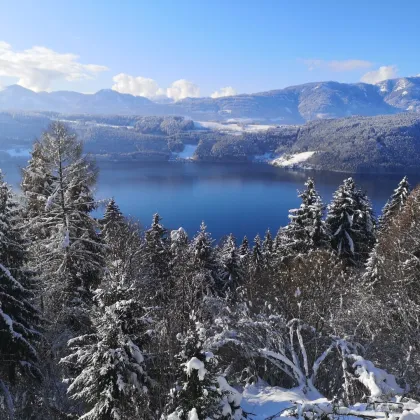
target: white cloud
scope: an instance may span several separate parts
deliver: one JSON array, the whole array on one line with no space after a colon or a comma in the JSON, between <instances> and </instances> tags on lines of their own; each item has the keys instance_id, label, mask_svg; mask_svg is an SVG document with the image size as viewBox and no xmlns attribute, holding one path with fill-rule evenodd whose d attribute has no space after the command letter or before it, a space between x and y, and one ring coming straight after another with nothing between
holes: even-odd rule
<instances>
[{"instance_id":1,"label":"white cloud","mask_svg":"<svg viewBox=\"0 0 420 420\"><path fill-rule=\"evenodd\" d=\"M163 92L159 87L157 82L150 78L140 77L142 76L137 77L131 76L127 74L121 73L113 77L113 81L116 83L111 88L117 92L131 94L137 96L143 96L148 98L152 98L157 96Z\"/></svg>"},{"instance_id":2,"label":"white cloud","mask_svg":"<svg viewBox=\"0 0 420 420\"><path fill-rule=\"evenodd\" d=\"M218 98L223 97L232 96L237 94L236 90L232 87L230 86L226 86L228 87L224 87L219 90L214 92L211 94L211 98Z\"/></svg>"},{"instance_id":3,"label":"white cloud","mask_svg":"<svg viewBox=\"0 0 420 420\"><path fill-rule=\"evenodd\" d=\"M137 77L122 73L112 77L115 83L112 87L112 89L118 92L131 94L137 96L141 96L153 99L165 97L170 98L176 101L189 97L199 97L200 93L199 87L190 81L183 79L178 80L174 82L167 89L159 87L158 83L153 79L140 76Z\"/></svg>"},{"instance_id":4,"label":"white cloud","mask_svg":"<svg viewBox=\"0 0 420 420\"><path fill-rule=\"evenodd\" d=\"M333 71L338 72L352 71L362 69L367 69L372 67L373 63L363 60L352 59L346 60L333 60L329 61L317 59L306 59L302 61L308 68L308 70L312 71L316 69L328 69Z\"/></svg>"},{"instance_id":5,"label":"white cloud","mask_svg":"<svg viewBox=\"0 0 420 420\"><path fill-rule=\"evenodd\" d=\"M387 66L381 66L378 70L374 70L367 73L361 77L361 81L365 83L372 84L378 83L378 82L389 79L396 78L398 74L398 70L397 66L393 65Z\"/></svg>"},{"instance_id":6,"label":"white cloud","mask_svg":"<svg viewBox=\"0 0 420 420\"><path fill-rule=\"evenodd\" d=\"M94 78L97 73L107 70L105 66L90 64L83 64L79 62L79 56L72 54L62 54L45 47L35 46L29 49L22 51L16 51L6 42L0 40L0 76L12 77L18 79L17 83L22 86L36 91L49 90L53 82L59 80L75 81Z\"/></svg>"},{"instance_id":7,"label":"white cloud","mask_svg":"<svg viewBox=\"0 0 420 420\"><path fill-rule=\"evenodd\" d=\"M194 97L200 97L200 90L198 86L193 83L189 81L184 79L180 79L172 83L170 87L166 89L166 93L168 97L176 101L189 97L193 98Z\"/></svg>"}]
</instances>

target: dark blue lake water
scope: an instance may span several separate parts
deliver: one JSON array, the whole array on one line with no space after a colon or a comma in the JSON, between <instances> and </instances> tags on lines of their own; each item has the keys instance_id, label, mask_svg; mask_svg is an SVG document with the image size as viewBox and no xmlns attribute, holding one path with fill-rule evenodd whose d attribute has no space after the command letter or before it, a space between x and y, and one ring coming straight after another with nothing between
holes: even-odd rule
<instances>
[{"instance_id":1,"label":"dark blue lake water","mask_svg":"<svg viewBox=\"0 0 420 420\"><path fill-rule=\"evenodd\" d=\"M101 199L114 197L124 213L140 220L143 226L149 225L153 214L157 212L162 216L164 225L169 228L177 228L183 226L191 236L197 231L203 219L214 238L218 239L231 232L240 240L245 234L251 239L258 233L262 236L268 227L273 233L288 222L288 209L300 206L296 191L303 189L303 185L308 176L312 176L325 203L329 202L333 193L348 174L305 171L292 171L261 164L223 164L163 162L157 163L122 162L99 162L100 173L96 196ZM403 175L355 175L356 182L369 194L376 213L378 214ZM25 162L15 159L0 164L9 182L15 185L19 183L19 165L23 166ZM420 182L420 176L410 178L412 186Z\"/></svg>"}]
</instances>

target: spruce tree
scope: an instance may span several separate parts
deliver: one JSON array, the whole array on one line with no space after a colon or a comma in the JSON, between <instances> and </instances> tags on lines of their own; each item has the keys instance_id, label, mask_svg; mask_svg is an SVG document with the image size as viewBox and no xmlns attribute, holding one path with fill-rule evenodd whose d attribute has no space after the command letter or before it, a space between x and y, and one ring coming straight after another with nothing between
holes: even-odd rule
<instances>
[{"instance_id":1,"label":"spruce tree","mask_svg":"<svg viewBox=\"0 0 420 420\"><path fill-rule=\"evenodd\" d=\"M321 198L315 188L314 181L309 177L305 184L306 189L297 196L303 201L299 208L290 210L289 215L290 222L286 228L282 230L282 242L285 253L292 255L308 251L326 245L328 239L326 233L323 220L324 207Z\"/></svg>"},{"instance_id":2,"label":"spruce tree","mask_svg":"<svg viewBox=\"0 0 420 420\"><path fill-rule=\"evenodd\" d=\"M328 206L328 214L326 220L326 224L331 236L331 243L334 250L343 258L354 264L359 263L363 263L367 258L370 251L374 244L375 237L374 234L375 220L370 202L365 193L357 188L352 178L348 178L344 182L334 194L332 203Z\"/></svg>"},{"instance_id":3,"label":"spruce tree","mask_svg":"<svg viewBox=\"0 0 420 420\"><path fill-rule=\"evenodd\" d=\"M76 377L69 380L70 384L68 391L72 399L84 402L85 413L79 418L89 420L152 419L149 404L149 391L150 379L146 371L145 359L139 344L141 344L141 325L146 323L142 320L144 314L137 301L127 299L133 292L119 284L104 291L98 291L97 298L99 306L93 314L94 333L80 336L70 340L68 344L72 354L63 358L60 362L78 373Z\"/></svg>"},{"instance_id":4,"label":"spruce tree","mask_svg":"<svg viewBox=\"0 0 420 420\"><path fill-rule=\"evenodd\" d=\"M145 239L142 254L142 272L146 287L146 292L150 301L157 305L161 305L168 301L172 288L170 282L169 264L170 260L170 246L168 237L168 233L161 223L161 218L158 214L154 214L151 227L145 233Z\"/></svg>"},{"instance_id":5,"label":"spruce tree","mask_svg":"<svg viewBox=\"0 0 420 420\"><path fill-rule=\"evenodd\" d=\"M235 239L231 233L222 248L220 258L221 270L219 275L222 282L222 286L224 291L229 291L234 294L237 288L242 285L244 275L242 270L240 256L236 247Z\"/></svg>"},{"instance_id":6,"label":"spruce tree","mask_svg":"<svg viewBox=\"0 0 420 420\"><path fill-rule=\"evenodd\" d=\"M404 207L410 194L410 186L407 177L404 177L400 182L391 197L387 202L383 208L381 217L379 219L379 226L381 230L386 229L390 225L397 214L399 214Z\"/></svg>"},{"instance_id":7,"label":"spruce tree","mask_svg":"<svg viewBox=\"0 0 420 420\"><path fill-rule=\"evenodd\" d=\"M178 367L176 384L170 393L170 400L165 409L164 419L171 420L189 420L193 419L202 420L213 418L222 420L233 419L241 420L242 412L239 405L241 400L237 398L236 392L229 386L224 378L217 375L217 360L215 356L204 348L207 332L203 324L196 322L196 317L192 313L191 320L196 325L192 325L185 336L178 336L181 343L181 350L177 357Z\"/></svg>"},{"instance_id":8,"label":"spruce tree","mask_svg":"<svg viewBox=\"0 0 420 420\"><path fill-rule=\"evenodd\" d=\"M17 204L11 190L0 175L0 395L2 394L11 418L14 412L11 388L21 385L26 381L26 389L30 390L30 379L42 380L42 375L38 366L38 355L36 347L41 338L40 328L41 324L40 314L33 304L34 296L31 290L32 286L31 274L25 267L27 260L27 255L24 242L21 236L21 229ZM24 409L21 402L20 409Z\"/></svg>"},{"instance_id":9,"label":"spruce tree","mask_svg":"<svg viewBox=\"0 0 420 420\"><path fill-rule=\"evenodd\" d=\"M102 236L106 242L111 242L116 239L120 236L123 236L126 225L124 217L114 199L112 198L108 203L103 217L101 221L101 228Z\"/></svg>"},{"instance_id":10,"label":"spruce tree","mask_svg":"<svg viewBox=\"0 0 420 420\"><path fill-rule=\"evenodd\" d=\"M28 226L34 230L38 225L37 219L44 211L48 197L52 195L54 178L52 174L51 162L45 149L41 142L38 141L34 143L30 159L26 168L22 169L22 175L21 188L24 193L26 201L25 212L26 219L29 219L33 222ZM42 233L37 231L38 236Z\"/></svg>"},{"instance_id":11,"label":"spruce tree","mask_svg":"<svg viewBox=\"0 0 420 420\"><path fill-rule=\"evenodd\" d=\"M264 259L261 242L260 235L259 237L258 233L254 239L254 245L252 249L251 259L250 263L250 267L251 273L256 274L260 272L263 269L264 265Z\"/></svg>"},{"instance_id":12,"label":"spruce tree","mask_svg":"<svg viewBox=\"0 0 420 420\"><path fill-rule=\"evenodd\" d=\"M191 289L192 297L191 295L192 303L191 310L197 310L200 308L203 298L207 296L215 296L221 293L223 289L223 285L218 275L218 269L215 252L213 246L213 240L206 226L203 221L200 226L200 230L193 239L190 246L190 260L188 265L189 277L189 282Z\"/></svg>"},{"instance_id":13,"label":"spruce tree","mask_svg":"<svg viewBox=\"0 0 420 420\"><path fill-rule=\"evenodd\" d=\"M241 244L239 248L239 254L241 257L242 258L248 255L249 253L249 242L246 235L244 237Z\"/></svg>"}]
</instances>

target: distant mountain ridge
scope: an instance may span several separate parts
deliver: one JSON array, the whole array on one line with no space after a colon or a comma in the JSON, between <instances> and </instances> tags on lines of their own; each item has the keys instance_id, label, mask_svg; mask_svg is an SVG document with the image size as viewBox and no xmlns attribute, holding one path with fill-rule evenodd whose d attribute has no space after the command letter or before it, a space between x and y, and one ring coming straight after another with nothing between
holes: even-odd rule
<instances>
[{"instance_id":1,"label":"distant mountain ridge","mask_svg":"<svg viewBox=\"0 0 420 420\"><path fill-rule=\"evenodd\" d=\"M184 116L197 120L212 120L247 119L274 122L278 124L301 124L307 121L329 118L337 118L355 115L370 116L393 114L404 112L420 112L420 77L408 77L383 81L375 85L360 83L353 84L334 82L309 83L255 94L244 94L219 98L189 98L173 103L158 103L142 97L119 93L110 89L101 90L94 94L85 94L69 91L43 92L37 93L17 85L9 86L0 92L0 110L41 111L50 111L63 113L137 115L177 115Z\"/></svg>"}]
</instances>

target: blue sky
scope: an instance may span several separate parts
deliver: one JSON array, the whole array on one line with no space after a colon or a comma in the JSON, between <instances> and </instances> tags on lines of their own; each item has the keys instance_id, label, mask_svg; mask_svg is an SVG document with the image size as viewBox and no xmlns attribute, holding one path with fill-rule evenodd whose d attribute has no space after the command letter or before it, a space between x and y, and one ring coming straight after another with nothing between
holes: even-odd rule
<instances>
[{"instance_id":1,"label":"blue sky","mask_svg":"<svg viewBox=\"0 0 420 420\"><path fill-rule=\"evenodd\" d=\"M330 0L258 0L205 1L135 0L74 0L66 2L58 0L0 0L0 85L18 83L36 90L56 90L63 89L90 92L113 87L121 91L148 96L168 96L177 99L186 94L208 96L216 91L220 94L258 92L312 81L329 80L356 82L361 79L370 82L389 77L416 75L420 73L419 47L420 33L418 19L420 12L420 1Z\"/></svg>"}]
</instances>

